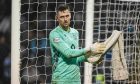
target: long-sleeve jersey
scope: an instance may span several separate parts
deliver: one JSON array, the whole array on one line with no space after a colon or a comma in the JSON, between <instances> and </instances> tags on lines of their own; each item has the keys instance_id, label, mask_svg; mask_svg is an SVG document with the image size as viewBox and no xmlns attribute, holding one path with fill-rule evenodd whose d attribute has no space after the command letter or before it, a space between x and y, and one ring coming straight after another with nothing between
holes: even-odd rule
<instances>
[{"instance_id":1,"label":"long-sleeve jersey","mask_svg":"<svg viewBox=\"0 0 140 84\"><path fill-rule=\"evenodd\" d=\"M70 31L68 32L64 30L59 26L58 26L53 30L52 30L49 36L51 50L52 56L53 69L52 80L52 84L81 84L80 73L79 62L82 62L86 60L86 58L84 56L85 52L86 52L84 48L83 49L79 49L79 44L78 39L79 41L79 35L78 31L73 28L70 28Z\"/></svg>"}]
</instances>

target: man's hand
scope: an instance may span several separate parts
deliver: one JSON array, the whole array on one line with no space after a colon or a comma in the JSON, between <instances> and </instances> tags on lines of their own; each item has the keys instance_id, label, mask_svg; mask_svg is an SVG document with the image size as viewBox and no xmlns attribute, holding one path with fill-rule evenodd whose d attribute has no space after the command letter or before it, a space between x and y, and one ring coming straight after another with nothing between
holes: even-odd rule
<instances>
[{"instance_id":1,"label":"man's hand","mask_svg":"<svg viewBox=\"0 0 140 84\"><path fill-rule=\"evenodd\" d=\"M104 43L99 43L97 42L95 43L90 46L90 51L85 55L87 55L87 59L89 63L93 63L92 64L97 62L101 57L101 56L104 52L106 47Z\"/></svg>"},{"instance_id":2,"label":"man's hand","mask_svg":"<svg viewBox=\"0 0 140 84\"><path fill-rule=\"evenodd\" d=\"M91 52L95 55L98 54L102 54L104 51L106 47L104 43L100 43L96 42L97 43L92 44L90 48Z\"/></svg>"},{"instance_id":3,"label":"man's hand","mask_svg":"<svg viewBox=\"0 0 140 84\"><path fill-rule=\"evenodd\" d=\"M99 56L92 56L87 58L87 61L92 64L97 62L100 58L101 55L97 55Z\"/></svg>"},{"instance_id":4,"label":"man's hand","mask_svg":"<svg viewBox=\"0 0 140 84\"><path fill-rule=\"evenodd\" d=\"M86 48L85 47L86 51L87 51L85 56L88 58L88 57L93 56L99 56L103 53L105 49L105 47L106 47L104 43L99 43L97 42L95 43L90 46ZM100 55L99 55L99 54L100 54Z\"/></svg>"}]
</instances>

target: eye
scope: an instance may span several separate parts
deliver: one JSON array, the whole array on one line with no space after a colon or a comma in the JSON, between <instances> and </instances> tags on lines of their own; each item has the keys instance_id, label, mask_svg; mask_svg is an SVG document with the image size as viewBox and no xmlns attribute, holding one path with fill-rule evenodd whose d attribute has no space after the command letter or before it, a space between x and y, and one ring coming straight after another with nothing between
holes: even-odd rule
<instances>
[{"instance_id":1,"label":"eye","mask_svg":"<svg viewBox=\"0 0 140 84\"><path fill-rule=\"evenodd\" d=\"M66 17L69 17L69 15L66 15Z\"/></svg>"},{"instance_id":2,"label":"eye","mask_svg":"<svg viewBox=\"0 0 140 84\"><path fill-rule=\"evenodd\" d=\"M60 16L60 18L64 18L64 16Z\"/></svg>"}]
</instances>

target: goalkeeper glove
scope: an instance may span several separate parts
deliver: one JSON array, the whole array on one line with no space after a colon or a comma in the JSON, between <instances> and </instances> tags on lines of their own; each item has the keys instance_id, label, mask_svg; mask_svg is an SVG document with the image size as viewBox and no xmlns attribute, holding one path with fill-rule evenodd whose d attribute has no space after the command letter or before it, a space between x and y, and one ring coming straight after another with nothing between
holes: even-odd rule
<instances>
[{"instance_id":1,"label":"goalkeeper glove","mask_svg":"<svg viewBox=\"0 0 140 84\"><path fill-rule=\"evenodd\" d=\"M99 60L101 56L101 54L99 54L95 56L91 56L87 58L87 61L92 64L96 63L98 60L99 62Z\"/></svg>"},{"instance_id":2,"label":"goalkeeper glove","mask_svg":"<svg viewBox=\"0 0 140 84\"><path fill-rule=\"evenodd\" d=\"M102 54L104 52L105 48L106 47L104 43L99 43L97 42L95 43L90 46L86 48L87 53L86 54L87 57L98 55L98 54Z\"/></svg>"},{"instance_id":3,"label":"goalkeeper glove","mask_svg":"<svg viewBox=\"0 0 140 84\"><path fill-rule=\"evenodd\" d=\"M102 54L104 52L105 48L106 47L104 43L100 43L96 42L97 43L92 44L90 48L91 52L96 55L97 54Z\"/></svg>"},{"instance_id":4,"label":"goalkeeper glove","mask_svg":"<svg viewBox=\"0 0 140 84\"><path fill-rule=\"evenodd\" d=\"M95 43L90 46L86 48L85 48L87 52L86 52L85 56L86 56L88 62L93 64L99 61L100 60L101 60L102 55L104 52L106 47L104 43L99 43L97 42Z\"/></svg>"}]
</instances>

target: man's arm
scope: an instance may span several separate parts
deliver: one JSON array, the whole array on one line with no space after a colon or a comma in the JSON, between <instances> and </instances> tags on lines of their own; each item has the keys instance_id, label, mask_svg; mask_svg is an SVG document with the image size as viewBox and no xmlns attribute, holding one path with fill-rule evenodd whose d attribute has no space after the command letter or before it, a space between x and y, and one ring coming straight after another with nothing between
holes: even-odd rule
<instances>
[{"instance_id":1,"label":"man's arm","mask_svg":"<svg viewBox=\"0 0 140 84\"><path fill-rule=\"evenodd\" d=\"M92 64L96 63L100 58L102 56L100 54L97 56L98 55L94 56L85 56L83 55L79 57L77 57L76 61L77 63L82 62L88 62Z\"/></svg>"},{"instance_id":2,"label":"man's arm","mask_svg":"<svg viewBox=\"0 0 140 84\"><path fill-rule=\"evenodd\" d=\"M77 63L82 62L88 62L87 57L83 55L79 57L77 57L77 61L76 59Z\"/></svg>"}]
</instances>

